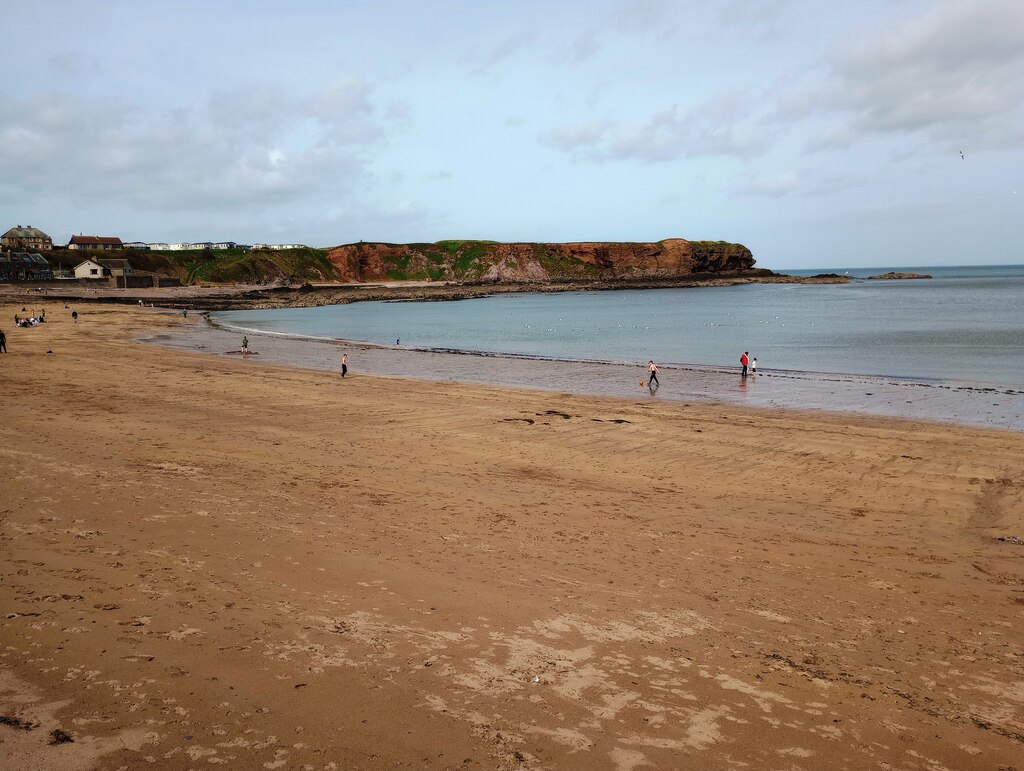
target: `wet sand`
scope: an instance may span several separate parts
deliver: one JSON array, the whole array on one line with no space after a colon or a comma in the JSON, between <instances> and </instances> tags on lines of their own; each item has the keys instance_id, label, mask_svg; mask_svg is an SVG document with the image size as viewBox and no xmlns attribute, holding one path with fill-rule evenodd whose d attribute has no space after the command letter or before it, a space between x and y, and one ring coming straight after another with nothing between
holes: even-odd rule
<instances>
[{"instance_id":1,"label":"wet sand","mask_svg":"<svg viewBox=\"0 0 1024 771\"><path fill-rule=\"evenodd\" d=\"M217 354L237 355L243 334L250 338L251 364L270 363L339 371L341 352L349 352L349 368L360 373L516 387L575 394L634 399L646 397L679 402L717 403L767 408L804 409L937 421L1024 431L1024 390L974 383L918 381L869 376L762 369L757 375L741 378L738 368L661 366L657 393L646 388L646 366L589 362L573 362L490 355L472 355L311 339L196 324L178 330L146 336L147 340L165 346Z\"/></svg>"},{"instance_id":2,"label":"wet sand","mask_svg":"<svg viewBox=\"0 0 1024 771\"><path fill-rule=\"evenodd\" d=\"M94 305L73 325L63 309L48 308L45 326L7 330L10 353L0 355L4 418L0 425L0 550L0 756L9 768L711 768L874 768L986 769L1018 767L1024 745L1024 612L1022 432L883 418L678 401L648 395L594 396L365 374L368 351L350 351L351 376L274 363L268 342L249 337L256 356L211 356L133 341L195 324L151 309Z\"/></svg>"}]
</instances>

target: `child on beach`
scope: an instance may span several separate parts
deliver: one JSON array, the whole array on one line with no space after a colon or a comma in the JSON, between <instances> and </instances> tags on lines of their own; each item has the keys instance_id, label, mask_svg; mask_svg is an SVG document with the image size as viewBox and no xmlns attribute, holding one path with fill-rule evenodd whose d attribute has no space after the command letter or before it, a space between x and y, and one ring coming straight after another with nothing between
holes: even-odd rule
<instances>
[{"instance_id":1,"label":"child on beach","mask_svg":"<svg viewBox=\"0 0 1024 771\"><path fill-rule=\"evenodd\" d=\"M751 361L750 372L752 375L757 373L757 358L753 357Z\"/></svg>"},{"instance_id":2,"label":"child on beach","mask_svg":"<svg viewBox=\"0 0 1024 771\"><path fill-rule=\"evenodd\" d=\"M244 355L248 354L248 340L247 336L243 336L241 351L242 354Z\"/></svg>"}]
</instances>

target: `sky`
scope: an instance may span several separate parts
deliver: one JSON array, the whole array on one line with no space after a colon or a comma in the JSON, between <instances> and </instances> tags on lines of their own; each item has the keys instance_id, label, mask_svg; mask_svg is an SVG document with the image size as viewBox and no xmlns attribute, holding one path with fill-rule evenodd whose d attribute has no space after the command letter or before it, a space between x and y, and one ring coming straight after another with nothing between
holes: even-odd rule
<instances>
[{"instance_id":1,"label":"sky","mask_svg":"<svg viewBox=\"0 0 1024 771\"><path fill-rule=\"evenodd\" d=\"M33 224L62 244L74 233L120 236L123 240L300 243L323 247L359 241L416 242L456 239L511 241L653 241L668 238L741 242L764 268L1024 264L1024 0L865 0L837 3L803 0L523 0L514 3L464 0L184 0L0 1L5 53L0 58L0 229Z\"/></svg>"}]
</instances>

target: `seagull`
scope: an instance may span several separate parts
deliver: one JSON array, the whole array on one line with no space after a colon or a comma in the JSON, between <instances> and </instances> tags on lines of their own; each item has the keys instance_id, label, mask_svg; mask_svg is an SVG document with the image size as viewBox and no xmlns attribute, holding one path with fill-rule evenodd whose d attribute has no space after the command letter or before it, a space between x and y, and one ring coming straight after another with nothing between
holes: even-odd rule
<instances>
[{"instance_id":1,"label":"seagull","mask_svg":"<svg viewBox=\"0 0 1024 771\"><path fill-rule=\"evenodd\" d=\"M965 160L964 152L961 149L960 152L961 158Z\"/></svg>"}]
</instances>

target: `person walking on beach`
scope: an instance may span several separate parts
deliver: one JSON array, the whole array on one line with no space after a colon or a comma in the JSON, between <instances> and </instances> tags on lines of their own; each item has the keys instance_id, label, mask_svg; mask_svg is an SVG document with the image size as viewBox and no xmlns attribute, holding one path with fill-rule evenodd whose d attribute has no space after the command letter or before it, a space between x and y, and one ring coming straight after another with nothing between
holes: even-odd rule
<instances>
[{"instance_id":1,"label":"person walking on beach","mask_svg":"<svg viewBox=\"0 0 1024 771\"><path fill-rule=\"evenodd\" d=\"M649 375L648 386L652 386L652 384L656 384L660 386L660 383L657 376L658 368L656 364L650 359L648 366Z\"/></svg>"},{"instance_id":2,"label":"person walking on beach","mask_svg":"<svg viewBox=\"0 0 1024 771\"><path fill-rule=\"evenodd\" d=\"M71 315L74 323L77 324L78 316L77 310L73 310Z\"/></svg>"},{"instance_id":3,"label":"person walking on beach","mask_svg":"<svg viewBox=\"0 0 1024 771\"><path fill-rule=\"evenodd\" d=\"M0 352L7 353L6 340L6 336L4 331L0 328Z\"/></svg>"},{"instance_id":4,"label":"person walking on beach","mask_svg":"<svg viewBox=\"0 0 1024 771\"><path fill-rule=\"evenodd\" d=\"M748 352L744 352L740 357L741 371L741 377L746 378L748 375L749 360L749 356Z\"/></svg>"},{"instance_id":5,"label":"person walking on beach","mask_svg":"<svg viewBox=\"0 0 1024 771\"><path fill-rule=\"evenodd\" d=\"M243 336L241 351L242 355L248 355L248 340L247 336Z\"/></svg>"},{"instance_id":6,"label":"person walking on beach","mask_svg":"<svg viewBox=\"0 0 1024 771\"><path fill-rule=\"evenodd\" d=\"M753 357L751 361L750 370L750 375L756 375L757 369L757 358Z\"/></svg>"},{"instance_id":7,"label":"person walking on beach","mask_svg":"<svg viewBox=\"0 0 1024 771\"><path fill-rule=\"evenodd\" d=\"M347 353L344 353L342 357L341 370L341 377L343 378L346 376L348 368L347 365Z\"/></svg>"}]
</instances>

